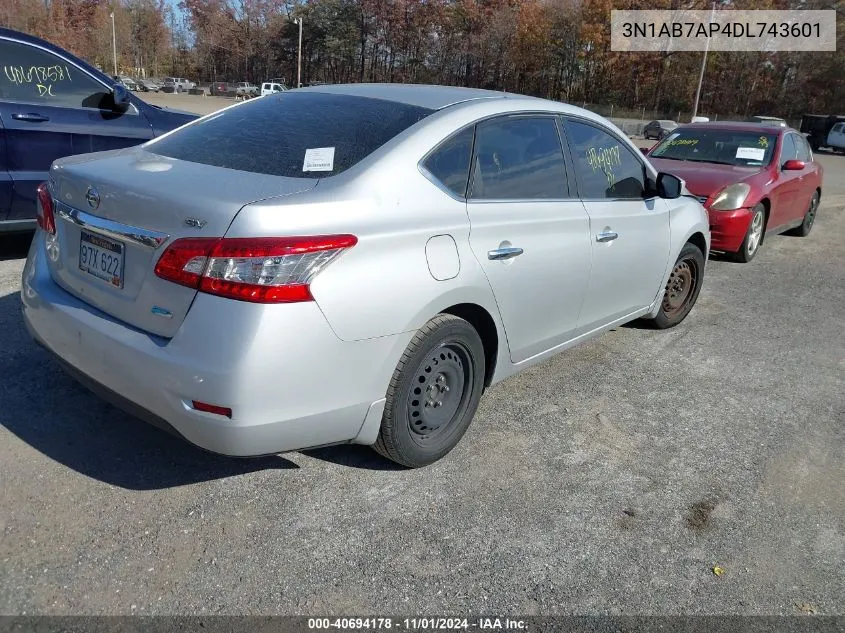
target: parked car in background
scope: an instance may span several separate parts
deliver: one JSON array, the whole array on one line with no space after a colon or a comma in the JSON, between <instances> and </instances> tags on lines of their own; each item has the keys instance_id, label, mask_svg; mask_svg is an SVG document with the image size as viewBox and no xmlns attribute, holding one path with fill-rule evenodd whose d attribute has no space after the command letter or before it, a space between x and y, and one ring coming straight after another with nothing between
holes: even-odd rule
<instances>
[{"instance_id":1,"label":"parked car in background","mask_svg":"<svg viewBox=\"0 0 845 633\"><path fill-rule=\"evenodd\" d=\"M54 160L68 155L122 148L141 143L194 119L196 115L163 109L146 103L127 90L125 86L68 52L41 39L0 27L0 57L8 70L0 75L0 148L5 148L0 153L0 232L32 230L36 223L36 187L48 179L49 167ZM44 84L14 80L18 68L28 69L33 67L56 69Z\"/></svg>"},{"instance_id":2,"label":"parked car in background","mask_svg":"<svg viewBox=\"0 0 845 633\"><path fill-rule=\"evenodd\" d=\"M619 129L594 113L557 102L466 88L386 84L324 86L272 95L218 113L135 149L58 160L40 194L42 220L23 272L21 295L28 331L91 388L146 419L169 427L191 442L218 453L245 457L339 443L373 444L380 453L407 467L424 466L446 455L466 432L486 387L615 326L642 317L665 329L689 315L702 285L709 246L707 215L699 202L684 194L679 178L657 173Z\"/></svg>"},{"instance_id":3,"label":"parked car in background","mask_svg":"<svg viewBox=\"0 0 845 633\"><path fill-rule=\"evenodd\" d=\"M210 94L213 96L229 96L234 93L235 89L232 85L227 82L219 81L213 82L210 86Z\"/></svg>"},{"instance_id":4,"label":"parked car in background","mask_svg":"<svg viewBox=\"0 0 845 633\"><path fill-rule=\"evenodd\" d=\"M845 153L845 121L834 124L828 135L826 145L835 151Z\"/></svg>"},{"instance_id":5,"label":"parked car in background","mask_svg":"<svg viewBox=\"0 0 845 633\"><path fill-rule=\"evenodd\" d=\"M283 84L279 83L271 82L264 82L261 86L260 96L264 96L278 92L282 92L286 90L286 88Z\"/></svg>"},{"instance_id":6,"label":"parked car in background","mask_svg":"<svg viewBox=\"0 0 845 633\"><path fill-rule=\"evenodd\" d=\"M138 91L139 87L137 83L130 77L123 75L113 75L112 78L115 81L121 84L128 89L134 91Z\"/></svg>"},{"instance_id":7,"label":"parked car in background","mask_svg":"<svg viewBox=\"0 0 845 633\"><path fill-rule=\"evenodd\" d=\"M661 139L666 135L678 127L678 125L675 121L669 120L654 120L645 125L643 132L644 139Z\"/></svg>"},{"instance_id":8,"label":"parked car in background","mask_svg":"<svg viewBox=\"0 0 845 633\"><path fill-rule=\"evenodd\" d=\"M784 119L776 117L768 116L756 115L749 118L748 121L750 122L767 124L768 125L776 125L782 127L788 127L788 123Z\"/></svg>"},{"instance_id":9,"label":"parked car in background","mask_svg":"<svg viewBox=\"0 0 845 633\"><path fill-rule=\"evenodd\" d=\"M236 96L248 98L258 96L259 92L259 87L249 82L239 82L236 86Z\"/></svg>"},{"instance_id":10,"label":"parked car in background","mask_svg":"<svg viewBox=\"0 0 845 633\"><path fill-rule=\"evenodd\" d=\"M173 92L179 93L187 91L196 87L195 83L183 78L166 77L163 82L162 87L172 88Z\"/></svg>"},{"instance_id":11,"label":"parked car in background","mask_svg":"<svg viewBox=\"0 0 845 633\"><path fill-rule=\"evenodd\" d=\"M139 79L138 84L140 90L144 92L159 92L161 88L161 84L155 79L148 78L146 79Z\"/></svg>"},{"instance_id":12,"label":"parked car in background","mask_svg":"<svg viewBox=\"0 0 845 633\"><path fill-rule=\"evenodd\" d=\"M698 197L709 212L713 249L729 252L739 261L748 262L756 255L766 235L791 230L797 235L807 236L812 228L822 193L823 169L815 160L806 139L796 131L776 125L725 122L687 125L676 130L648 152L649 159L659 169L676 175L684 180L689 191Z\"/></svg>"},{"instance_id":13,"label":"parked car in background","mask_svg":"<svg viewBox=\"0 0 845 633\"><path fill-rule=\"evenodd\" d=\"M696 123L709 122L709 118L704 116L693 116L691 120L692 123Z\"/></svg>"},{"instance_id":14,"label":"parked car in background","mask_svg":"<svg viewBox=\"0 0 845 633\"><path fill-rule=\"evenodd\" d=\"M813 150L817 151L822 147L826 147L831 129L839 122L845 122L845 115L818 115L806 114L802 116L800 128L801 133L805 134Z\"/></svg>"}]
</instances>

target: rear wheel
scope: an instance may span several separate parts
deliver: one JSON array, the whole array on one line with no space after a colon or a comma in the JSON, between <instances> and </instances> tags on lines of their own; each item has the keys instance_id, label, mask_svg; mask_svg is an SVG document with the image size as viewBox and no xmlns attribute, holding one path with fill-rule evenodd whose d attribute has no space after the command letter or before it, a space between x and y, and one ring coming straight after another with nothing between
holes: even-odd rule
<instances>
[{"instance_id":1,"label":"rear wheel","mask_svg":"<svg viewBox=\"0 0 845 633\"><path fill-rule=\"evenodd\" d=\"M813 226L816 216L820 199L818 191L816 191L813 196L804 217L802 224L793 230L791 233L801 237L806 237L810 232Z\"/></svg>"},{"instance_id":2,"label":"rear wheel","mask_svg":"<svg viewBox=\"0 0 845 633\"><path fill-rule=\"evenodd\" d=\"M765 206L761 203L753 207L753 213L751 222L741 247L734 255L734 260L744 263L750 262L756 255L763 240L765 229Z\"/></svg>"},{"instance_id":3,"label":"rear wheel","mask_svg":"<svg viewBox=\"0 0 845 633\"><path fill-rule=\"evenodd\" d=\"M651 320L654 326L660 329L670 328L678 324L685 319L696 302L702 285L705 261L703 252L695 245L687 242L682 248L667 282L659 311L656 317Z\"/></svg>"},{"instance_id":4,"label":"rear wheel","mask_svg":"<svg viewBox=\"0 0 845 633\"><path fill-rule=\"evenodd\" d=\"M476 330L465 320L452 315L440 314L424 325L411 340L394 373L388 388L381 428L374 449L396 463L413 468L431 464L445 455L455 447L466 431L475 413L483 390L485 361L483 344Z\"/></svg>"}]
</instances>

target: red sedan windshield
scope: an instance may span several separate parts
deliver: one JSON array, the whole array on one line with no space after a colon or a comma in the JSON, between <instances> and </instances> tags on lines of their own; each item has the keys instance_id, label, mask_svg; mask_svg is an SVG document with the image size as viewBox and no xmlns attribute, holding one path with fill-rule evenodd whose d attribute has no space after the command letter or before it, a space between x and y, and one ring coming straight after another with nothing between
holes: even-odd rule
<instances>
[{"instance_id":1,"label":"red sedan windshield","mask_svg":"<svg viewBox=\"0 0 845 633\"><path fill-rule=\"evenodd\" d=\"M664 159L755 167L767 165L771 162L776 144L777 135L722 129L690 128L692 129L678 129L668 136L649 153L651 157Z\"/></svg>"}]
</instances>

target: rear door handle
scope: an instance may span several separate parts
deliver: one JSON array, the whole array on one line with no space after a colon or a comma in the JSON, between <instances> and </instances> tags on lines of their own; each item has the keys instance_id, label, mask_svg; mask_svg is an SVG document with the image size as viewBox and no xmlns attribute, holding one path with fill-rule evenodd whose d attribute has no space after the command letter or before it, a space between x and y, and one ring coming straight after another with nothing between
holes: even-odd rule
<instances>
[{"instance_id":1,"label":"rear door handle","mask_svg":"<svg viewBox=\"0 0 845 633\"><path fill-rule=\"evenodd\" d=\"M30 122L45 122L49 121L49 117L36 113L16 113L11 115L13 119L18 120Z\"/></svg>"},{"instance_id":2,"label":"rear door handle","mask_svg":"<svg viewBox=\"0 0 845 633\"><path fill-rule=\"evenodd\" d=\"M618 238L618 234L616 232L608 231L604 231L596 235L596 242L609 242L614 240Z\"/></svg>"},{"instance_id":3,"label":"rear door handle","mask_svg":"<svg viewBox=\"0 0 845 633\"><path fill-rule=\"evenodd\" d=\"M489 260L504 260L519 256L524 252L522 248L514 247L507 247L488 251L487 255Z\"/></svg>"}]
</instances>

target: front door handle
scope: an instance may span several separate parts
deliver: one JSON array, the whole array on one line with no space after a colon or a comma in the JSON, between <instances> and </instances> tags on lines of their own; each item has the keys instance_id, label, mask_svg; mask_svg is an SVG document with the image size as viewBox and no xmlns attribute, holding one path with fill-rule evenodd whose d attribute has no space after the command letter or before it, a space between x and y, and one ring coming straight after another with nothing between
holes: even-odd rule
<instances>
[{"instance_id":1,"label":"front door handle","mask_svg":"<svg viewBox=\"0 0 845 633\"><path fill-rule=\"evenodd\" d=\"M16 113L11 115L13 119L18 120L30 122L45 122L49 121L49 117L36 113Z\"/></svg>"},{"instance_id":2,"label":"front door handle","mask_svg":"<svg viewBox=\"0 0 845 633\"><path fill-rule=\"evenodd\" d=\"M614 240L618 238L618 234L616 232L608 231L604 231L596 235L596 241L601 243L602 242L609 242Z\"/></svg>"},{"instance_id":3,"label":"front door handle","mask_svg":"<svg viewBox=\"0 0 845 633\"><path fill-rule=\"evenodd\" d=\"M487 255L489 260L506 260L520 255L524 252L522 248L514 247L506 247L488 251Z\"/></svg>"}]
</instances>

